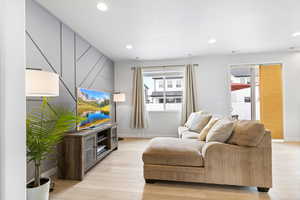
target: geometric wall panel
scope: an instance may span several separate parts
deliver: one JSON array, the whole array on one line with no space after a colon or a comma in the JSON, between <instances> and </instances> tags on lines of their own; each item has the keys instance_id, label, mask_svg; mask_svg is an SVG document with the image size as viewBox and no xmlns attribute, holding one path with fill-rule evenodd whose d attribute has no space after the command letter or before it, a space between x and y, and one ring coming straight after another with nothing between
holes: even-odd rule
<instances>
[{"instance_id":1,"label":"geometric wall panel","mask_svg":"<svg viewBox=\"0 0 300 200\"><path fill-rule=\"evenodd\" d=\"M34 1L32 0L26 0L26 68L39 68L43 70L57 72L60 76L60 96L53 98L52 102L69 108L75 111L76 105L76 87L82 87L102 91L113 92L114 88L114 64L112 60L104 55L97 49L90 44L66 25ZM27 109L29 113L31 108L40 105L40 99L28 99L27 104ZM56 166L56 162L52 160L48 160L43 163L42 170L46 171ZM27 173L30 180L33 176L33 166L29 163Z\"/></svg>"}]
</instances>

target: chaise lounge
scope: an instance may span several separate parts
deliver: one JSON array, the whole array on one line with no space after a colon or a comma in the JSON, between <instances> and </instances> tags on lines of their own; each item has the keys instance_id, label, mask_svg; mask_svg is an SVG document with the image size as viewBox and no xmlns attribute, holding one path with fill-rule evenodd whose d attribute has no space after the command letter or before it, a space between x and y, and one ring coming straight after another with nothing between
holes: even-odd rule
<instances>
[{"instance_id":1,"label":"chaise lounge","mask_svg":"<svg viewBox=\"0 0 300 200\"><path fill-rule=\"evenodd\" d=\"M159 180L205 183L244 186L252 186L257 187L258 191L263 192L267 192L272 186L272 166L271 143L271 132L264 130L261 138L256 146L246 146L217 142L207 142L196 139L168 138L153 138L143 154L144 168L144 176L146 183L152 183Z\"/></svg>"}]
</instances>

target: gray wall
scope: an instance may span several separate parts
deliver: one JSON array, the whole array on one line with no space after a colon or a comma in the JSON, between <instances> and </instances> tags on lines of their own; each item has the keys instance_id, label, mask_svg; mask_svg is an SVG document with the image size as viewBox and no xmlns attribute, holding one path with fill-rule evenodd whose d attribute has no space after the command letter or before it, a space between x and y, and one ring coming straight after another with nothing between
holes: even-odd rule
<instances>
[{"instance_id":1,"label":"gray wall","mask_svg":"<svg viewBox=\"0 0 300 200\"><path fill-rule=\"evenodd\" d=\"M46 71L53 71L59 73L61 78L60 85L60 93L59 97L55 97L50 102L62 105L71 109L75 112L76 106L76 87L88 88L100 91L113 92L114 86L114 62L108 58L64 24L34 1L32 0L26 0L26 67L35 68L41 68ZM46 171L56 167L56 160L50 159L44 162L41 170ZM27 111L30 112L31 108L40 105L39 99L27 99ZM28 180L33 177L33 165L29 164L27 168Z\"/></svg>"}]
</instances>

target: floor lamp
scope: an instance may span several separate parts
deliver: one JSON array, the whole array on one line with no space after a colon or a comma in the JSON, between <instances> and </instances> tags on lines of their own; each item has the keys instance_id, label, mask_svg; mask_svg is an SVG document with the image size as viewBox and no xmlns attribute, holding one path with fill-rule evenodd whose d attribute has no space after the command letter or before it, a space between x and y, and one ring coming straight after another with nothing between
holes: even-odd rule
<instances>
[{"instance_id":1,"label":"floor lamp","mask_svg":"<svg viewBox=\"0 0 300 200\"><path fill-rule=\"evenodd\" d=\"M125 93L121 93L119 92L114 94L113 95L113 100L115 104L115 122L117 122L117 103L125 102L126 98Z\"/></svg>"}]
</instances>

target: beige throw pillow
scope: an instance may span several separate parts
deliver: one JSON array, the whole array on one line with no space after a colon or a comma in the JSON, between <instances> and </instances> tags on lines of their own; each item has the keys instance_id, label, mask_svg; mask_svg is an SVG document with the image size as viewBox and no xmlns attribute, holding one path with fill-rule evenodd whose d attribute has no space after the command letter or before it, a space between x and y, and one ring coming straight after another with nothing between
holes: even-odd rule
<instances>
[{"instance_id":1,"label":"beige throw pillow","mask_svg":"<svg viewBox=\"0 0 300 200\"><path fill-rule=\"evenodd\" d=\"M234 144L244 146L251 146L253 147L258 145L262 139L264 135L265 132L264 125L258 122L259 121L246 120L236 121L236 123L231 137L227 143L232 144Z\"/></svg>"},{"instance_id":2,"label":"beige throw pillow","mask_svg":"<svg viewBox=\"0 0 300 200\"><path fill-rule=\"evenodd\" d=\"M207 124L211 118L212 116L211 114L204 112L200 112L202 113L195 113L194 118L193 116L192 122L189 128L190 131L192 131L200 133L201 131Z\"/></svg>"},{"instance_id":3,"label":"beige throw pillow","mask_svg":"<svg viewBox=\"0 0 300 200\"><path fill-rule=\"evenodd\" d=\"M227 141L231 135L234 127L234 122L226 118L223 118L216 122L213 126L209 131L206 137L206 142L219 142L223 143Z\"/></svg>"},{"instance_id":4,"label":"beige throw pillow","mask_svg":"<svg viewBox=\"0 0 300 200\"><path fill-rule=\"evenodd\" d=\"M209 131L213 126L219 119L220 118L218 118L212 117L214 118L211 118L207 125L202 129L198 137L199 140L204 141L205 141L207 135Z\"/></svg>"}]
</instances>

